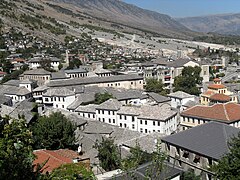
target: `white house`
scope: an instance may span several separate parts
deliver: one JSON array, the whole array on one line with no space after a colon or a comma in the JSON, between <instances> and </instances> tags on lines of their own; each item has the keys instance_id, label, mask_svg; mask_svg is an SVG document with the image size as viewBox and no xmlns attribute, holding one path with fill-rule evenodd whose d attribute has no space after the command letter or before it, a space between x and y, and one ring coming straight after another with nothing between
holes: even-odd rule
<instances>
[{"instance_id":1,"label":"white house","mask_svg":"<svg viewBox=\"0 0 240 180\"><path fill-rule=\"evenodd\" d=\"M42 63L46 62L47 63L49 62L51 66L54 70L58 70L58 68L60 64L60 59L53 57L45 57L47 58L39 57L35 57L33 58L28 61L27 60L27 64L28 64L30 69L36 69L40 68Z\"/></svg>"},{"instance_id":2,"label":"white house","mask_svg":"<svg viewBox=\"0 0 240 180\"><path fill-rule=\"evenodd\" d=\"M62 109L67 109L67 107L75 101L76 97L74 92L66 88L51 88L47 90L47 92L42 95L43 97L43 103L45 106L46 107L50 107Z\"/></svg>"},{"instance_id":3,"label":"white house","mask_svg":"<svg viewBox=\"0 0 240 180\"><path fill-rule=\"evenodd\" d=\"M191 95L182 91L176 91L178 92L171 93L167 96L170 97L171 101L171 107L178 109L183 110L183 107L181 107L189 101L195 101L195 96L193 95Z\"/></svg>"}]
</instances>

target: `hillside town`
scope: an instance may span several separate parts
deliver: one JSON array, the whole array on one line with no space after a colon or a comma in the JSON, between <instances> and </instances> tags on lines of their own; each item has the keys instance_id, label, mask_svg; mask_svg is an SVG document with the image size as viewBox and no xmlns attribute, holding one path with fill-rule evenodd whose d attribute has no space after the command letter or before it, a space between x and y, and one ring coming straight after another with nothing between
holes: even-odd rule
<instances>
[{"instance_id":1,"label":"hillside town","mask_svg":"<svg viewBox=\"0 0 240 180\"><path fill-rule=\"evenodd\" d=\"M82 32L77 36L67 34L62 41L48 41L32 34L16 28L5 28L0 34L0 150L0 169L4 172L0 179L17 179L13 172L10 177L8 171L18 170L19 179L97 179L101 180L128 179L137 179L202 180L222 179L222 169L218 169L222 162L239 160L239 150L230 160L228 155L234 151L240 140L240 57L239 46L235 45L231 46L170 38L151 37L135 34L114 32L109 39L106 34L94 32ZM235 170L238 177L240 164L235 163ZM56 5L50 5L62 11L70 12ZM36 6L31 8L42 9ZM225 179L234 179L233 176Z\"/></svg>"}]
</instances>

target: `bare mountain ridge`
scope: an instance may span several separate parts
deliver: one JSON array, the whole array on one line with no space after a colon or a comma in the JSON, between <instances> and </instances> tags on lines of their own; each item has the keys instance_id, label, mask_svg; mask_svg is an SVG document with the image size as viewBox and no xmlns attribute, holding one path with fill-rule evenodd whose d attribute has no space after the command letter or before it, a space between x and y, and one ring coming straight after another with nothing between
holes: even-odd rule
<instances>
[{"instance_id":1,"label":"bare mountain ridge","mask_svg":"<svg viewBox=\"0 0 240 180\"><path fill-rule=\"evenodd\" d=\"M128 4L118 0L60 0L52 0L52 2L64 4L71 4L76 6L84 13L92 15L94 17L105 19L108 21L110 21L118 23L123 24L141 29L152 31L163 35L171 37L186 38L192 37L198 35L197 33L193 32L167 15L158 13L153 11L143 9L138 7L134 5Z\"/></svg>"},{"instance_id":2,"label":"bare mountain ridge","mask_svg":"<svg viewBox=\"0 0 240 180\"><path fill-rule=\"evenodd\" d=\"M175 19L180 23L181 23L185 26L194 31L208 33L208 32L212 32L221 34L234 35L240 35L240 13L236 13L238 14L229 14L211 15L207 16L191 17L181 18Z\"/></svg>"}]
</instances>

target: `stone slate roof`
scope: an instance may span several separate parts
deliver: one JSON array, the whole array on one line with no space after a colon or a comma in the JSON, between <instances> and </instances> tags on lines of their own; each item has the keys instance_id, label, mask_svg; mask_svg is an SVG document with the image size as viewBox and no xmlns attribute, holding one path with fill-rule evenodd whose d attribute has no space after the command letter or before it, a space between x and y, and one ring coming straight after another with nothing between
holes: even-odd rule
<instances>
[{"instance_id":1,"label":"stone slate roof","mask_svg":"<svg viewBox=\"0 0 240 180\"><path fill-rule=\"evenodd\" d=\"M197 154L212 158L216 160L218 160L224 155L229 152L228 146L228 142L233 136L237 136L240 131L240 129L221 123L213 122L209 122L211 123L206 123L181 132L179 133L162 138L162 142L165 142L182 148L189 151L197 153Z\"/></svg>"},{"instance_id":2,"label":"stone slate roof","mask_svg":"<svg viewBox=\"0 0 240 180\"><path fill-rule=\"evenodd\" d=\"M67 109L74 110L75 110L83 103L87 103L91 102L95 100L95 93L85 93L77 95L77 97L74 102L67 107Z\"/></svg>"},{"instance_id":3,"label":"stone slate roof","mask_svg":"<svg viewBox=\"0 0 240 180\"><path fill-rule=\"evenodd\" d=\"M187 63L192 60L188 59L178 59L174 61L173 61L168 64L169 67L173 67L177 68L178 67L182 67Z\"/></svg>"},{"instance_id":4,"label":"stone slate roof","mask_svg":"<svg viewBox=\"0 0 240 180\"><path fill-rule=\"evenodd\" d=\"M178 113L177 112L173 110L172 111L170 106L166 104L167 105L161 106L151 106L145 105L138 107L140 106L122 106L118 112L116 113L121 114L130 115L134 115L138 116L139 119L147 119L164 121L167 120L173 116L174 116Z\"/></svg>"},{"instance_id":5,"label":"stone slate roof","mask_svg":"<svg viewBox=\"0 0 240 180\"><path fill-rule=\"evenodd\" d=\"M106 101L99 105L96 109L112 110L117 110L115 111L119 110L122 105L118 100L114 99L110 99Z\"/></svg>"},{"instance_id":6,"label":"stone slate roof","mask_svg":"<svg viewBox=\"0 0 240 180\"><path fill-rule=\"evenodd\" d=\"M79 112L85 112L92 113L96 113L96 107L99 105L90 104L85 106L80 106L74 111Z\"/></svg>"},{"instance_id":7,"label":"stone slate roof","mask_svg":"<svg viewBox=\"0 0 240 180\"><path fill-rule=\"evenodd\" d=\"M12 98L2 95L0 95L0 105L3 104L7 103L12 100L10 99Z\"/></svg>"},{"instance_id":8,"label":"stone slate roof","mask_svg":"<svg viewBox=\"0 0 240 180\"><path fill-rule=\"evenodd\" d=\"M180 99L189 98L194 96L192 95L191 95L182 91L178 91L173 93L168 94L168 97L172 97Z\"/></svg>"},{"instance_id":9,"label":"stone slate roof","mask_svg":"<svg viewBox=\"0 0 240 180\"><path fill-rule=\"evenodd\" d=\"M148 163L141 165L135 170L130 174L132 175L127 175L126 173L122 173L114 176L110 178L106 178L106 180L124 180L122 179L135 180L133 179L142 180L149 179L149 169L152 173L156 174L157 178L160 180L174 179L176 177L182 174L183 173L183 169L180 168L175 165L168 162L166 162L164 163L164 167L160 174L160 176L157 175L156 168L155 169L150 161L149 163ZM153 168L153 172L151 171Z\"/></svg>"},{"instance_id":10,"label":"stone slate roof","mask_svg":"<svg viewBox=\"0 0 240 180\"><path fill-rule=\"evenodd\" d=\"M45 92L44 96L51 96L49 97L54 96L61 96L59 97L66 96L71 96L76 94L72 91L66 88L51 88L49 89L48 89L46 93Z\"/></svg>"},{"instance_id":11,"label":"stone slate roof","mask_svg":"<svg viewBox=\"0 0 240 180\"><path fill-rule=\"evenodd\" d=\"M162 103L171 101L172 100L168 97L163 96L159 94L153 92L149 92L151 93L148 93L149 97L151 98L158 103Z\"/></svg>"},{"instance_id":12,"label":"stone slate roof","mask_svg":"<svg viewBox=\"0 0 240 180\"><path fill-rule=\"evenodd\" d=\"M51 72L47 71L43 69L35 69L33 70L29 70L24 72L23 74L26 75L51 75Z\"/></svg>"},{"instance_id":13,"label":"stone slate roof","mask_svg":"<svg viewBox=\"0 0 240 180\"><path fill-rule=\"evenodd\" d=\"M13 86L19 87L20 81L21 80L10 80L6 82L2 85Z\"/></svg>"},{"instance_id":14,"label":"stone slate roof","mask_svg":"<svg viewBox=\"0 0 240 180\"><path fill-rule=\"evenodd\" d=\"M51 80L55 80L64 79L68 79L65 74L64 72L60 71L59 72L55 72L51 73Z\"/></svg>"},{"instance_id":15,"label":"stone slate roof","mask_svg":"<svg viewBox=\"0 0 240 180\"><path fill-rule=\"evenodd\" d=\"M88 71L82 68L77 68L79 69L65 70L63 71L68 74L81 73L87 73Z\"/></svg>"},{"instance_id":16,"label":"stone slate roof","mask_svg":"<svg viewBox=\"0 0 240 180\"><path fill-rule=\"evenodd\" d=\"M19 87L17 92L14 94L19 95L26 95L31 93L27 88L23 87Z\"/></svg>"},{"instance_id":17,"label":"stone slate roof","mask_svg":"<svg viewBox=\"0 0 240 180\"><path fill-rule=\"evenodd\" d=\"M85 85L89 84L104 83L108 83L122 81L140 80L144 80L142 79L144 78L138 75L117 75L117 76L99 77L88 77L76 79L71 79L60 81L52 81L48 83L48 86L51 87L59 87L68 86Z\"/></svg>"},{"instance_id":18,"label":"stone slate roof","mask_svg":"<svg viewBox=\"0 0 240 180\"><path fill-rule=\"evenodd\" d=\"M113 132L113 128L105 123L101 123L101 122L95 120L93 121L88 121L88 125L86 126L84 131L83 132L87 134L103 134L108 135L112 133Z\"/></svg>"},{"instance_id":19,"label":"stone slate roof","mask_svg":"<svg viewBox=\"0 0 240 180\"><path fill-rule=\"evenodd\" d=\"M45 85L41 86L40 86L34 89L33 88L33 92L43 91L49 89L47 88L50 88Z\"/></svg>"}]
</instances>

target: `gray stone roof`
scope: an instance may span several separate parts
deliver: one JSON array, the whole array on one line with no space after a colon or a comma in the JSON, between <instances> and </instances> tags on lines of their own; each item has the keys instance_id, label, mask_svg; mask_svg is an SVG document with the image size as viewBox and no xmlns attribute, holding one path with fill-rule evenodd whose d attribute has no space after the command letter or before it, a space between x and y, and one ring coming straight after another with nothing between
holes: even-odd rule
<instances>
[{"instance_id":1,"label":"gray stone roof","mask_svg":"<svg viewBox=\"0 0 240 180\"><path fill-rule=\"evenodd\" d=\"M25 87L19 87L17 92L14 94L19 95L21 96L26 95L32 93Z\"/></svg>"},{"instance_id":2,"label":"gray stone roof","mask_svg":"<svg viewBox=\"0 0 240 180\"><path fill-rule=\"evenodd\" d=\"M12 100L10 99L12 98L2 95L0 95L0 105L3 104L7 103Z\"/></svg>"},{"instance_id":3,"label":"gray stone roof","mask_svg":"<svg viewBox=\"0 0 240 180\"><path fill-rule=\"evenodd\" d=\"M110 99L106 101L99 105L96 109L113 110L119 110L122 105L118 100L114 99Z\"/></svg>"},{"instance_id":4,"label":"gray stone roof","mask_svg":"<svg viewBox=\"0 0 240 180\"><path fill-rule=\"evenodd\" d=\"M63 71L58 71L60 72L55 72L51 73L51 80L55 80L64 79L68 79Z\"/></svg>"},{"instance_id":5,"label":"gray stone roof","mask_svg":"<svg viewBox=\"0 0 240 180\"><path fill-rule=\"evenodd\" d=\"M87 73L88 71L82 68L77 68L79 69L65 70L65 73L69 74L80 73Z\"/></svg>"},{"instance_id":6,"label":"gray stone roof","mask_svg":"<svg viewBox=\"0 0 240 180\"><path fill-rule=\"evenodd\" d=\"M95 100L95 93L84 93L77 95L77 97L74 102L70 105L69 105L67 109L75 110L76 109L83 103L87 103L91 102Z\"/></svg>"},{"instance_id":7,"label":"gray stone roof","mask_svg":"<svg viewBox=\"0 0 240 180\"><path fill-rule=\"evenodd\" d=\"M193 97L193 95L186 93L182 91L178 91L173 93L168 94L168 97L172 97L180 99L188 98Z\"/></svg>"},{"instance_id":8,"label":"gray stone roof","mask_svg":"<svg viewBox=\"0 0 240 180\"><path fill-rule=\"evenodd\" d=\"M29 79L25 79L21 81L20 80L19 84L33 84L35 81Z\"/></svg>"},{"instance_id":9,"label":"gray stone roof","mask_svg":"<svg viewBox=\"0 0 240 180\"><path fill-rule=\"evenodd\" d=\"M123 145L128 147L130 148L134 148L136 146L136 142L140 144L139 145L143 151L145 151L149 153L151 153L155 150L156 146L156 141L161 139L161 138L165 136L164 134L156 133L153 133L149 134L145 134L138 137L134 139L131 139L123 143Z\"/></svg>"},{"instance_id":10,"label":"gray stone roof","mask_svg":"<svg viewBox=\"0 0 240 180\"><path fill-rule=\"evenodd\" d=\"M171 99L167 97L161 95L153 92L149 92L151 93L148 93L149 97L151 98L158 103L162 103L171 101Z\"/></svg>"},{"instance_id":11,"label":"gray stone roof","mask_svg":"<svg viewBox=\"0 0 240 180\"><path fill-rule=\"evenodd\" d=\"M98 121L94 120L90 121L88 121L88 125L85 128L83 132L87 134L101 134L110 135L113 131L113 130L112 126L107 125L106 123L102 123Z\"/></svg>"},{"instance_id":12,"label":"gray stone roof","mask_svg":"<svg viewBox=\"0 0 240 180\"><path fill-rule=\"evenodd\" d=\"M240 129L225 124L223 123L212 122L194 127L188 130L183 131L179 133L162 138L162 141L182 148L189 151L194 152L200 155L213 158L213 159L218 160L224 155L229 152L228 146L228 142L233 136L237 136L240 131Z\"/></svg>"},{"instance_id":13,"label":"gray stone roof","mask_svg":"<svg viewBox=\"0 0 240 180\"><path fill-rule=\"evenodd\" d=\"M24 72L23 74L26 75L51 75L51 72L47 71L43 69L35 69L33 70L29 70Z\"/></svg>"},{"instance_id":14,"label":"gray stone roof","mask_svg":"<svg viewBox=\"0 0 240 180\"><path fill-rule=\"evenodd\" d=\"M173 61L168 64L169 67L173 67L177 68L178 67L182 67L187 63L192 60L188 59L178 59L174 61Z\"/></svg>"},{"instance_id":15,"label":"gray stone roof","mask_svg":"<svg viewBox=\"0 0 240 180\"><path fill-rule=\"evenodd\" d=\"M54 96L62 96L60 97L65 96L71 96L76 94L72 91L68 89L63 87L64 88L52 88L48 89L46 93L44 93L44 96L51 96L49 97Z\"/></svg>"},{"instance_id":16,"label":"gray stone roof","mask_svg":"<svg viewBox=\"0 0 240 180\"><path fill-rule=\"evenodd\" d=\"M44 91L48 89L48 88L50 88L45 85L41 86L40 86L34 89L33 92Z\"/></svg>"},{"instance_id":17,"label":"gray stone roof","mask_svg":"<svg viewBox=\"0 0 240 180\"><path fill-rule=\"evenodd\" d=\"M79 112L83 112L96 113L96 108L98 105L91 104L89 105L84 106L80 106L74 111Z\"/></svg>"},{"instance_id":18,"label":"gray stone roof","mask_svg":"<svg viewBox=\"0 0 240 180\"><path fill-rule=\"evenodd\" d=\"M85 85L90 84L114 82L124 81L139 80L143 80L143 77L142 77L138 75L115 75L117 76L99 77L88 77L77 79L73 79L58 81L52 81L48 83L48 86L51 87L59 87L68 86Z\"/></svg>"},{"instance_id":19,"label":"gray stone roof","mask_svg":"<svg viewBox=\"0 0 240 180\"><path fill-rule=\"evenodd\" d=\"M138 116L139 119L147 119L164 121L167 120L173 116L174 116L178 113L177 112L173 110L172 111L170 106L166 104L167 105L159 106L151 106L147 105L139 106L122 106L118 112L116 113L120 114L129 115L133 115Z\"/></svg>"},{"instance_id":20,"label":"gray stone roof","mask_svg":"<svg viewBox=\"0 0 240 180\"><path fill-rule=\"evenodd\" d=\"M10 80L8 81L3 84L3 85L14 86L19 87L20 80Z\"/></svg>"}]
</instances>

